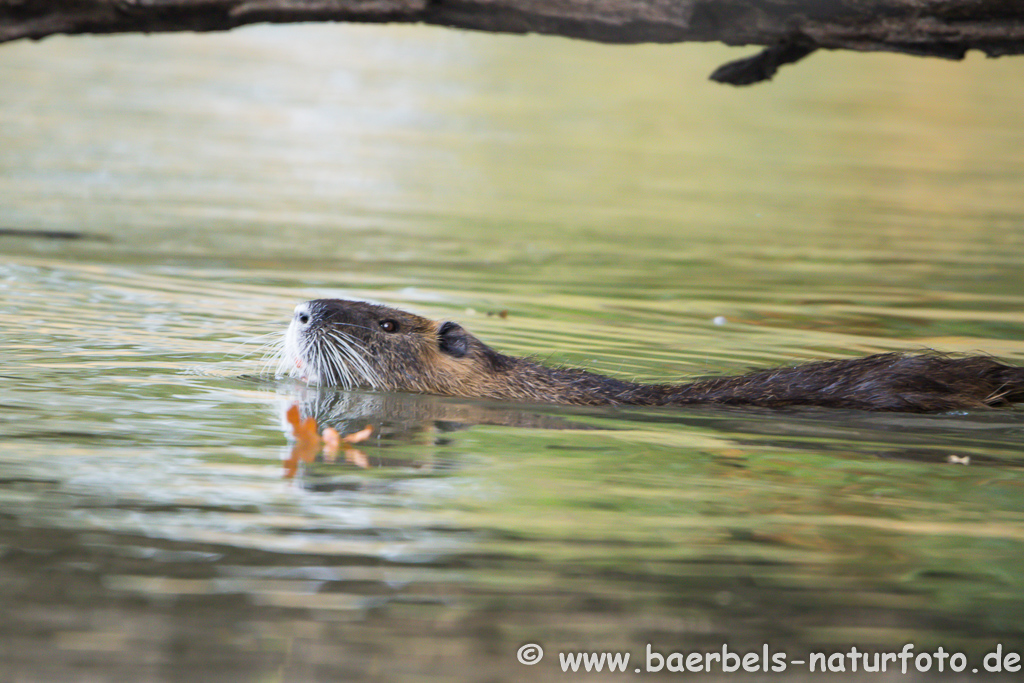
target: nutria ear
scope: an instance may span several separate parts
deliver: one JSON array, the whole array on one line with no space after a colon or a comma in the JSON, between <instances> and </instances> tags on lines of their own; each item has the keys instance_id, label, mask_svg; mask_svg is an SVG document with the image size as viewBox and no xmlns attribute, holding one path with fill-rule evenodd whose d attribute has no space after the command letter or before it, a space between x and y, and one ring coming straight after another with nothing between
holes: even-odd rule
<instances>
[{"instance_id":1,"label":"nutria ear","mask_svg":"<svg viewBox=\"0 0 1024 683\"><path fill-rule=\"evenodd\" d=\"M462 358L468 353L469 347L469 340L468 335L462 327L455 323L450 321L442 324L438 332L438 339L439 349L443 352L457 358Z\"/></svg>"}]
</instances>

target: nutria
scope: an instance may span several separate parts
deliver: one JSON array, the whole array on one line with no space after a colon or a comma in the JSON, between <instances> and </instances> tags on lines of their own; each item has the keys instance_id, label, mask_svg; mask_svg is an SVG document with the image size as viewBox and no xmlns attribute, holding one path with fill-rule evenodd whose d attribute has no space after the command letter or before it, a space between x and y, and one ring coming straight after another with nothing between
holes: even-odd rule
<instances>
[{"instance_id":1,"label":"nutria","mask_svg":"<svg viewBox=\"0 0 1024 683\"><path fill-rule=\"evenodd\" d=\"M654 406L710 404L776 407L798 405L883 411L936 412L1002 405L1024 400L1024 370L981 356L951 358L937 353L910 354L887 353L847 360L829 360L679 384L643 384L606 377L580 369L547 367L530 359L507 356L493 350L454 322L438 322L383 305L323 298L298 305L286 332L280 369L320 385L544 403L580 405L631 405Z\"/></svg>"}]
</instances>

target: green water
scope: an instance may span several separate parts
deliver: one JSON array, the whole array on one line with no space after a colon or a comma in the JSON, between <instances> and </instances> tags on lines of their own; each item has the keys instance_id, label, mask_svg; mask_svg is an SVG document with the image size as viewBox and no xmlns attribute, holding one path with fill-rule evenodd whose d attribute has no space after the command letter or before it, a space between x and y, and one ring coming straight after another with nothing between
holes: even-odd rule
<instances>
[{"instance_id":1,"label":"green water","mask_svg":"<svg viewBox=\"0 0 1024 683\"><path fill-rule=\"evenodd\" d=\"M705 81L713 66L744 53L713 46L610 47L547 38L494 36L412 27L258 27L222 35L53 39L0 46L0 335L0 681L503 681L563 679L558 652L623 651L634 657L620 679L643 677L645 651L785 651L793 661L812 652L947 650L970 656L965 678L996 645L1024 654L1024 412L1013 410L929 416L814 410L585 410L314 390L260 375L262 336L282 330L296 302L319 296L365 298L460 322L494 347L629 378L663 380L886 350L982 351L1024 364L1024 97L1021 60L946 63L891 56L816 54L767 85L738 91ZM358 455L306 465L288 479L283 411L295 401L342 430L377 428ZM892 670L849 680L929 680L941 674ZM541 643L546 657L530 668L515 660L523 643ZM744 673L749 680L807 678L806 665L784 673ZM39 231L77 232L78 239L41 237Z\"/></svg>"}]
</instances>

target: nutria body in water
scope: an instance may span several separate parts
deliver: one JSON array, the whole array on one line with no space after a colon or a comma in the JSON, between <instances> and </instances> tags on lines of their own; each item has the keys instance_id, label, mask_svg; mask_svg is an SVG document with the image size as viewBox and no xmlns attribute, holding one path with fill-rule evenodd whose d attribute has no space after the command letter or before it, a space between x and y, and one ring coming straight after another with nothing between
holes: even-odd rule
<instances>
[{"instance_id":1,"label":"nutria body in water","mask_svg":"<svg viewBox=\"0 0 1024 683\"><path fill-rule=\"evenodd\" d=\"M934 353L916 354L889 353L848 360L829 360L679 384L643 384L606 377L580 369L547 367L530 359L506 356L484 344L456 323L435 321L392 308L362 302L326 299L300 303L286 333L281 368L314 384L516 401L578 405L633 405L656 406L710 404L772 407L802 405L882 411L931 412L982 408L1024 401L1024 370L983 356L949 357Z\"/></svg>"}]
</instances>

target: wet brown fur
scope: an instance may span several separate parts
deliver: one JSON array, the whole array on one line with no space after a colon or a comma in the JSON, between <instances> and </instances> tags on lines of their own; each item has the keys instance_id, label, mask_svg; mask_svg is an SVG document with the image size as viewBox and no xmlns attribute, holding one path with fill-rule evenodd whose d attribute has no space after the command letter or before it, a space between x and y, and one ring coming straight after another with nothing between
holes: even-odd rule
<instances>
[{"instance_id":1,"label":"wet brown fur","mask_svg":"<svg viewBox=\"0 0 1024 683\"><path fill-rule=\"evenodd\" d=\"M331 341L321 332L332 329L350 334L378 375L377 389L504 400L581 405L643 405L656 406L710 404L776 407L799 405L882 411L931 412L985 408L1024 400L1024 370L984 356L950 357L936 353L912 354L889 353L848 360L829 360L680 384L642 384L606 377L580 369L547 367L529 359L502 355L453 323L435 321L387 307L342 300L317 300L308 303L311 320L304 338ZM389 333L380 327L383 321L394 321L398 330ZM337 384L328 375L320 380L325 384Z\"/></svg>"}]
</instances>

